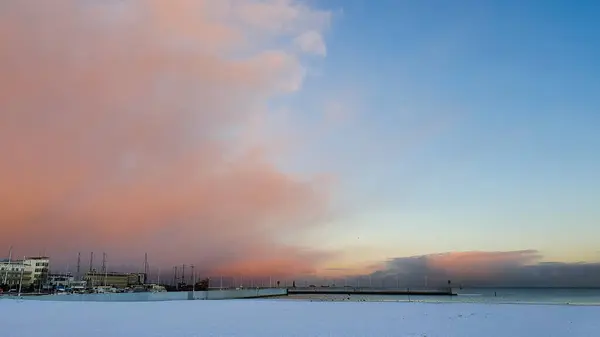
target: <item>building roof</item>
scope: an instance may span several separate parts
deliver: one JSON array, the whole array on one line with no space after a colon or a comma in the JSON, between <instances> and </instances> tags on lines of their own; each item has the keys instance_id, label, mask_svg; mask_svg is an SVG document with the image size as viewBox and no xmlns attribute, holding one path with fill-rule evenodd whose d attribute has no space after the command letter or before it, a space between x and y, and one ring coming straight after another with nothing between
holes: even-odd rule
<instances>
[{"instance_id":1,"label":"building roof","mask_svg":"<svg viewBox=\"0 0 600 337\"><path fill-rule=\"evenodd\" d=\"M13 259L5 258L0 258L0 263L5 262L22 262L23 260L24 259L11 258ZM24 260L49 260L49 257L42 256L39 256L35 257L28 257Z\"/></svg>"},{"instance_id":2,"label":"building roof","mask_svg":"<svg viewBox=\"0 0 600 337\"><path fill-rule=\"evenodd\" d=\"M7 263L14 264L23 264L23 261L21 260L17 260L13 259L9 260L10 259L0 259L0 263L2 263L9 264Z\"/></svg>"}]
</instances>

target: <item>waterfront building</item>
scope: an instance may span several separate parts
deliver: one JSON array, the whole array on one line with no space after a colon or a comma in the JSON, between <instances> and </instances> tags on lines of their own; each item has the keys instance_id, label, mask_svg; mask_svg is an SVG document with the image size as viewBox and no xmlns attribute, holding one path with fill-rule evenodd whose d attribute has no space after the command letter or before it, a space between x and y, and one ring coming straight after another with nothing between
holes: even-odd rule
<instances>
[{"instance_id":1,"label":"waterfront building","mask_svg":"<svg viewBox=\"0 0 600 337\"><path fill-rule=\"evenodd\" d=\"M141 285L145 282L144 273L130 273L108 272L102 273L95 270L88 272L84 275L84 279L89 287L105 286L109 286L121 289L137 285Z\"/></svg>"},{"instance_id":2,"label":"waterfront building","mask_svg":"<svg viewBox=\"0 0 600 337\"><path fill-rule=\"evenodd\" d=\"M50 260L49 257L41 256L37 257L29 257L22 261L26 267L25 271L30 271L32 274L32 282L34 286L38 287L47 282L49 271L49 264Z\"/></svg>"},{"instance_id":3,"label":"waterfront building","mask_svg":"<svg viewBox=\"0 0 600 337\"><path fill-rule=\"evenodd\" d=\"M0 260L0 284L7 285L9 288L14 289L18 288L19 285L22 281L22 287L29 287L33 282L33 273L28 266L22 261L10 261L7 259L3 259L5 260Z\"/></svg>"},{"instance_id":4,"label":"waterfront building","mask_svg":"<svg viewBox=\"0 0 600 337\"><path fill-rule=\"evenodd\" d=\"M72 281L70 285L70 288L75 292L83 292L87 287L87 282L85 281Z\"/></svg>"},{"instance_id":5,"label":"waterfront building","mask_svg":"<svg viewBox=\"0 0 600 337\"><path fill-rule=\"evenodd\" d=\"M47 280L47 284L49 287L66 288L70 287L73 282L74 282L74 278L72 274L68 273L64 273L66 274L48 274Z\"/></svg>"}]
</instances>

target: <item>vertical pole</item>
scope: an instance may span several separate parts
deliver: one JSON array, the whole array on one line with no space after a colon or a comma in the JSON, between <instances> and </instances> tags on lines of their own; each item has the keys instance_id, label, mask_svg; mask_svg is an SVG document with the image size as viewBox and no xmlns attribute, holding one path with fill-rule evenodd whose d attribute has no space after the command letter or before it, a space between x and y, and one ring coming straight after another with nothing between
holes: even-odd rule
<instances>
[{"instance_id":1,"label":"vertical pole","mask_svg":"<svg viewBox=\"0 0 600 337\"><path fill-rule=\"evenodd\" d=\"M12 251L13 247L11 246L10 245L9 250L8 266L6 270L4 279L3 284L7 284L8 275L8 271L11 265L12 253Z\"/></svg>"},{"instance_id":2,"label":"vertical pole","mask_svg":"<svg viewBox=\"0 0 600 337\"><path fill-rule=\"evenodd\" d=\"M104 273L106 269L106 254L104 251L102 257L103 255L102 263L101 272Z\"/></svg>"},{"instance_id":3,"label":"vertical pole","mask_svg":"<svg viewBox=\"0 0 600 337\"><path fill-rule=\"evenodd\" d=\"M92 251L90 254L90 258L89 271L92 272L93 266L93 257L94 253Z\"/></svg>"},{"instance_id":4,"label":"vertical pole","mask_svg":"<svg viewBox=\"0 0 600 337\"><path fill-rule=\"evenodd\" d=\"M20 280L19 285L18 296L21 296L22 289L22 285L23 277L25 266L24 262L26 258L24 255L23 261L23 265L21 271Z\"/></svg>"},{"instance_id":5,"label":"vertical pole","mask_svg":"<svg viewBox=\"0 0 600 337\"><path fill-rule=\"evenodd\" d=\"M81 254L82 253L78 252L77 265L76 276L76 280L79 281L80 281L80 268L81 258Z\"/></svg>"},{"instance_id":6,"label":"vertical pole","mask_svg":"<svg viewBox=\"0 0 600 337\"><path fill-rule=\"evenodd\" d=\"M144 284L148 283L147 281L149 272L148 255L149 254L145 253L144 266Z\"/></svg>"},{"instance_id":7,"label":"vertical pole","mask_svg":"<svg viewBox=\"0 0 600 337\"><path fill-rule=\"evenodd\" d=\"M70 276L69 278L70 272L70 268L69 264L67 264L65 272L65 276L66 280L65 283L69 288L70 286Z\"/></svg>"},{"instance_id":8,"label":"vertical pole","mask_svg":"<svg viewBox=\"0 0 600 337\"><path fill-rule=\"evenodd\" d=\"M178 277L177 270L177 266L174 266L174 280L175 284L174 285L178 291L179 287Z\"/></svg>"},{"instance_id":9,"label":"vertical pole","mask_svg":"<svg viewBox=\"0 0 600 337\"><path fill-rule=\"evenodd\" d=\"M193 294L192 298L195 299L195 282L196 284L195 279L194 266L192 263L191 268L192 272L192 276L193 280L192 279L193 285Z\"/></svg>"}]
</instances>

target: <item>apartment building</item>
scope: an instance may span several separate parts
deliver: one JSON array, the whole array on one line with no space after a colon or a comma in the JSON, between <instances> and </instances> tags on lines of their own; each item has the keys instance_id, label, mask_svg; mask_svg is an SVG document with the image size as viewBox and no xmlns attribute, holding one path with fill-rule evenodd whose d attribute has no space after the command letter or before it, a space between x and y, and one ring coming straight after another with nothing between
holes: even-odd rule
<instances>
[{"instance_id":1,"label":"apartment building","mask_svg":"<svg viewBox=\"0 0 600 337\"><path fill-rule=\"evenodd\" d=\"M46 283L48 277L49 271L49 264L50 262L49 257L40 256L38 257L29 257L22 261L26 267L25 271L30 271L32 274L32 282L36 287Z\"/></svg>"},{"instance_id":2,"label":"apartment building","mask_svg":"<svg viewBox=\"0 0 600 337\"><path fill-rule=\"evenodd\" d=\"M16 289L21 282L23 287L29 287L33 282L33 273L28 266L22 261L10 261L9 259L0 260L0 284L5 285L12 289Z\"/></svg>"}]
</instances>

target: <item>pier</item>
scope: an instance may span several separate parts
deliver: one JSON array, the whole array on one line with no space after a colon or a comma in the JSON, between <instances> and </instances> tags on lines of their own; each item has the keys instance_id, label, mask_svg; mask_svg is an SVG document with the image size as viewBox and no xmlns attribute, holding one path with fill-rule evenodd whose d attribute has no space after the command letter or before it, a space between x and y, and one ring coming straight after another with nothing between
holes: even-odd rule
<instances>
[{"instance_id":1,"label":"pier","mask_svg":"<svg viewBox=\"0 0 600 337\"><path fill-rule=\"evenodd\" d=\"M351 295L403 295L426 296L454 296L456 295L451 288L429 289L413 289L383 288L365 288L343 287L306 287L302 288L288 288L288 294L291 295L312 294Z\"/></svg>"}]
</instances>

